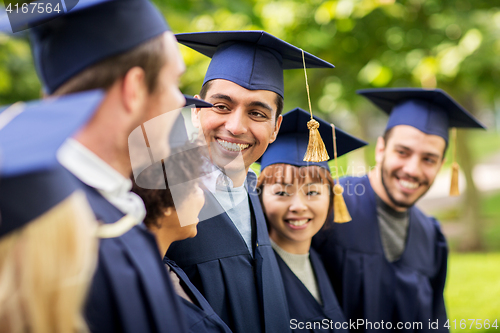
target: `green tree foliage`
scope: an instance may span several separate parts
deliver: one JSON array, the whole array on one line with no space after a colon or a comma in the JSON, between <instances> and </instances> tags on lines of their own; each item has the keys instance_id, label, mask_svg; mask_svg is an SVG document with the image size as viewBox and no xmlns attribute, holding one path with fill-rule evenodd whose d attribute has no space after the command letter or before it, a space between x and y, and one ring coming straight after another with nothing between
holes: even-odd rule
<instances>
[{"instance_id":1,"label":"green tree foliage","mask_svg":"<svg viewBox=\"0 0 500 333\"><path fill-rule=\"evenodd\" d=\"M496 124L500 124L500 116L495 107L500 105L500 100L497 96L497 84L500 80L500 5L494 7L494 2L483 0L300 0L211 0L152 0L163 12L174 32L263 29L336 65L335 69L308 69L307 73L311 89L313 112L332 121L340 127L371 141L382 132L386 118L369 103L354 93L357 89L373 87L442 87L494 130ZM16 39L0 34L0 104L7 104L19 100L28 100L40 97L40 87L35 74L27 39ZM479 197L471 176L474 159L467 133L459 130L459 160L469 182L465 215L472 223L478 219ZM182 88L185 93L195 94L199 91L209 59L181 45L182 52L188 69L182 80ZM303 70L290 70L285 73L285 110L297 107L308 108ZM469 248L481 248L480 236L475 236ZM368 164L373 165L372 148L365 149ZM474 222L471 227L478 229L471 234L480 235L481 231Z\"/></svg>"}]
</instances>

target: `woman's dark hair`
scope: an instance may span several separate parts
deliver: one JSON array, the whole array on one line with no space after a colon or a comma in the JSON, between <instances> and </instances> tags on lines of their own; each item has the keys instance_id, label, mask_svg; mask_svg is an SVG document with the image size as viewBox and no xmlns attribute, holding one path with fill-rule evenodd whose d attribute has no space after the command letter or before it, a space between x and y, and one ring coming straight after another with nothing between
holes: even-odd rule
<instances>
[{"instance_id":1,"label":"woman's dark hair","mask_svg":"<svg viewBox=\"0 0 500 333\"><path fill-rule=\"evenodd\" d=\"M147 227L154 226L159 227L158 218L163 216L165 210L170 207L175 209L175 205L181 204L194 191L196 182L203 174L208 159L204 157L206 154L206 147L203 147L198 144L189 144L172 150L169 157L161 161L154 164L142 171L136 179L132 178L133 186L132 191L139 195L144 202L146 209L146 216L144 222ZM175 204L174 201L171 188L175 185Z\"/></svg>"}]
</instances>

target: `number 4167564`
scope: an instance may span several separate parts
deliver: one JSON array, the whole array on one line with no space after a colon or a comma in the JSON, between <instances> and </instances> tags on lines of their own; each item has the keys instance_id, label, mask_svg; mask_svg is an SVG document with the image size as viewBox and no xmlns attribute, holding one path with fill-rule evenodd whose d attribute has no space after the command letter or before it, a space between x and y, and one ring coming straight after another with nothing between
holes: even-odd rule
<instances>
[{"instance_id":1,"label":"number 4167564","mask_svg":"<svg viewBox=\"0 0 500 333\"><path fill-rule=\"evenodd\" d=\"M6 12L10 14L11 12L20 13L33 13L31 14L38 13L40 14L45 13L60 12L62 11L58 2L54 8L51 3L45 3L37 1L38 2L27 3L23 3L20 7L18 2L13 6L10 2L6 8Z\"/></svg>"},{"instance_id":2,"label":"number 4167564","mask_svg":"<svg viewBox=\"0 0 500 333\"><path fill-rule=\"evenodd\" d=\"M444 327L448 328L449 329L451 328L455 329L459 328L460 329L472 329L473 327L476 329L483 329L481 328L488 329L498 329L498 324L496 319L491 323L489 319L481 320L483 319L461 319L458 323L456 319L452 321L448 319L444 325Z\"/></svg>"}]
</instances>

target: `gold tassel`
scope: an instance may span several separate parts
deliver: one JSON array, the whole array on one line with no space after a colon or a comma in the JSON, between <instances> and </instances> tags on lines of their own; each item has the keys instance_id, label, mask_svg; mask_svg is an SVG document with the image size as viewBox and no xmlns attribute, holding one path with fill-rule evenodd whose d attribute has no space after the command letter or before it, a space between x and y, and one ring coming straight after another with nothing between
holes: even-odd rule
<instances>
[{"instance_id":1,"label":"gold tassel","mask_svg":"<svg viewBox=\"0 0 500 333\"><path fill-rule=\"evenodd\" d=\"M448 195L453 196L459 196L460 194L458 184L459 170L459 166L457 162L453 162L452 165L452 174L451 179L450 194Z\"/></svg>"},{"instance_id":2,"label":"gold tassel","mask_svg":"<svg viewBox=\"0 0 500 333\"><path fill-rule=\"evenodd\" d=\"M335 126L331 123L333 135L334 157L336 169L336 176L337 184L335 184L333 189L334 195L334 203L333 201L334 209L334 223L345 223L351 221L352 219L348 211L343 195L344 190L342 186L340 185L339 180L339 176L337 160L337 150L336 143Z\"/></svg>"},{"instance_id":3,"label":"gold tassel","mask_svg":"<svg viewBox=\"0 0 500 333\"><path fill-rule=\"evenodd\" d=\"M319 126L319 122L313 119L311 119L307 124L309 131L309 141L305 156L304 155L303 161L312 162L320 162L329 160L329 156L326 149L325 145L322 139L318 130Z\"/></svg>"},{"instance_id":4,"label":"gold tassel","mask_svg":"<svg viewBox=\"0 0 500 333\"><path fill-rule=\"evenodd\" d=\"M458 183L459 179L459 166L457 162L456 161L456 137L457 133L456 128L452 128L453 149L453 154L452 171L450 188L450 192L449 195L452 196L458 196L460 195Z\"/></svg>"},{"instance_id":5,"label":"gold tassel","mask_svg":"<svg viewBox=\"0 0 500 333\"><path fill-rule=\"evenodd\" d=\"M329 158L326 148L318 130L319 126L319 122L313 119L312 109L311 104L309 87L307 77L306 67L305 62L304 52L302 49L302 54L304 69L306 86L309 108L311 116L311 120L307 124L309 131L309 141L305 156L304 155L303 161L310 162L320 162L327 161Z\"/></svg>"}]
</instances>

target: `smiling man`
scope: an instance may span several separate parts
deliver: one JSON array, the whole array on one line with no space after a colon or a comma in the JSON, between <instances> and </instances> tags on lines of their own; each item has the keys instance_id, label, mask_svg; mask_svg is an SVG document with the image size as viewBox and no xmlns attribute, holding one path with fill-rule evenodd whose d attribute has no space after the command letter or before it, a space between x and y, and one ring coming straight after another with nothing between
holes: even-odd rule
<instances>
[{"instance_id":1,"label":"smiling man","mask_svg":"<svg viewBox=\"0 0 500 333\"><path fill-rule=\"evenodd\" d=\"M262 31L224 31L176 35L178 41L212 58L199 96L214 105L211 109L194 109L192 115L193 121L206 141L214 168L213 176L205 182L206 203L201 213L197 237L172 244L166 256L175 260L205 297L217 313L235 333L272 332L289 332L290 326L286 299L278 265L269 241L266 224L255 188L257 176L248 169L275 139L281 124L284 92L283 69L303 68L302 50ZM332 68L332 65L304 51L306 66Z\"/></svg>"},{"instance_id":2,"label":"smiling man","mask_svg":"<svg viewBox=\"0 0 500 333\"><path fill-rule=\"evenodd\" d=\"M443 295L447 266L447 244L437 221L421 212L415 204L430 188L444 162L444 157L448 144L448 128L453 127L484 128L481 124L442 90L428 90L408 88L394 89L371 89L358 92L390 115L384 136L378 138L375 154L377 167L366 176L361 178L349 177L340 180L346 189L345 198L353 222L337 225L316 235L313 246L320 252L347 319L358 323L350 329L365 332L397 330L427 332L447 332L445 325L447 318Z\"/></svg>"}]
</instances>

